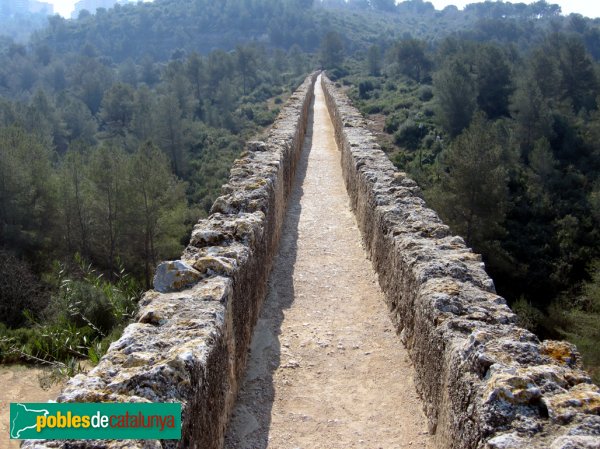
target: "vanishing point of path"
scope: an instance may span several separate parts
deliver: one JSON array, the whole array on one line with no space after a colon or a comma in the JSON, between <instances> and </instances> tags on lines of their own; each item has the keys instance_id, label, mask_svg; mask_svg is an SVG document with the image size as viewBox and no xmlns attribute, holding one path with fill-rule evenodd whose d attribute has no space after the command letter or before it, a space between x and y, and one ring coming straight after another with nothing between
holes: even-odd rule
<instances>
[{"instance_id":1,"label":"vanishing point of path","mask_svg":"<svg viewBox=\"0 0 600 449\"><path fill-rule=\"evenodd\" d=\"M341 449L358 448L373 449L432 448L420 402L413 383L413 368L388 316L382 292L361 244L361 238L344 185L334 133L319 79L316 84L314 107L288 208L279 249L270 278L269 292L253 337L246 378L241 389L226 438L226 449Z\"/></svg>"}]
</instances>

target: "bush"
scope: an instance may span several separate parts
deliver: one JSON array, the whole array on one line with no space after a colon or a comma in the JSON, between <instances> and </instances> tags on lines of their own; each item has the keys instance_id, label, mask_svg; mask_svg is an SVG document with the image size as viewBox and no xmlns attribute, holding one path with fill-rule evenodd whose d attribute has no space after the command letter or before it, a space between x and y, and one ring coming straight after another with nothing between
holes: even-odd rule
<instances>
[{"instance_id":1,"label":"bush","mask_svg":"<svg viewBox=\"0 0 600 449\"><path fill-rule=\"evenodd\" d=\"M517 316L517 323L518 325L535 333L538 333L544 321L544 315L540 310L533 306L523 297L522 297L512 304L512 309Z\"/></svg>"},{"instance_id":2,"label":"bush","mask_svg":"<svg viewBox=\"0 0 600 449\"><path fill-rule=\"evenodd\" d=\"M435 111L431 108L429 107L425 107L423 111L424 116L427 117L432 117L435 115Z\"/></svg>"},{"instance_id":3,"label":"bush","mask_svg":"<svg viewBox=\"0 0 600 449\"><path fill-rule=\"evenodd\" d=\"M98 355L109 342L118 337L114 330L121 330L136 312L140 291L136 282L121 269L116 275L116 281L112 283L106 280L78 258L82 275L78 280L68 277L64 268L58 269L56 275L59 288L44 313L46 318L42 321L38 321L31 314L27 314L31 327L27 329L19 329L15 330L0 328L0 347L3 351L0 361L15 358L25 361L36 362L42 361L54 365L67 366L73 358L91 358L92 354Z\"/></svg>"},{"instance_id":4,"label":"bush","mask_svg":"<svg viewBox=\"0 0 600 449\"><path fill-rule=\"evenodd\" d=\"M369 98L369 92L373 91L375 87L374 86L372 81L368 80L359 83L359 96L361 99L365 99Z\"/></svg>"},{"instance_id":5,"label":"bush","mask_svg":"<svg viewBox=\"0 0 600 449\"><path fill-rule=\"evenodd\" d=\"M411 157L403 151L399 151L393 154L392 154L390 158L395 167L399 168L400 169L405 169L407 165L412 161Z\"/></svg>"},{"instance_id":6,"label":"bush","mask_svg":"<svg viewBox=\"0 0 600 449\"><path fill-rule=\"evenodd\" d=\"M364 112L367 114L374 114L379 113L381 112L383 108L382 105L378 104L371 104L373 105L368 105L364 108Z\"/></svg>"},{"instance_id":7,"label":"bush","mask_svg":"<svg viewBox=\"0 0 600 449\"><path fill-rule=\"evenodd\" d=\"M424 102L431 100L433 97L433 92L431 87L428 86L424 86L420 88L419 93L419 99Z\"/></svg>"},{"instance_id":8,"label":"bush","mask_svg":"<svg viewBox=\"0 0 600 449\"><path fill-rule=\"evenodd\" d=\"M397 114L392 114L387 117L385 123L384 127L384 131L389 134L393 134L394 133L399 129L401 122L401 117Z\"/></svg>"},{"instance_id":9,"label":"bush","mask_svg":"<svg viewBox=\"0 0 600 449\"><path fill-rule=\"evenodd\" d=\"M348 76L349 72L345 69L341 68L336 68L334 69L326 71L328 76L332 81L336 81L343 77Z\"/></svg>"},{"instance_id":10,"label":"bush","mask_svg":"<svg viewBox=\"0 0 600 449\"><path fill-rule=\"evenodd\" d=\"M426 131L422 124L418 124L413 121L409 119L404 123L394 135L394 140L397 145L405 147L411 150L416 150L419 146L423 135Z\"/></svg>"},{"instance_id":11,"label":"bush","mask_svg":"<svg viewBox=\"0 0 600 449\"><path fill-rule=\"evenodd\" d=\"M69 297L64 299L67 306L67 310L70 315L70 321L78 328L89 326L97 330L103 335L107 334L117 323L117 317L113 314L112 306L105 292L100 288L94 285L84 281L78 281L66 280L61 290L61 294Z\"/></svg>"},{"instance_id":12,"label":"bush","mask_svg":"<svg viewBox=\"0 0 600 449\"><path fill-rule=\"evenodd\" d=\"M273 87L263 83L257 88L249 95L249 100L253 103L262 103L277 95L281 93L281 90L273 88Z\"/></svg>"},{"instance_id":13,"label":"bush","mask_svg":"<svg viewBox=\"0 0 600 449\"><path fill-rule=\"evenodd\" d=\"M32 272L28 264L9 253L5 251L0 251L0 322L11 328L15 328L23 326L27 322L23 312L28 310L35 315L39 314L46 306L48 302L48 293L38 279Z\"/></svg>"}]
</instances>

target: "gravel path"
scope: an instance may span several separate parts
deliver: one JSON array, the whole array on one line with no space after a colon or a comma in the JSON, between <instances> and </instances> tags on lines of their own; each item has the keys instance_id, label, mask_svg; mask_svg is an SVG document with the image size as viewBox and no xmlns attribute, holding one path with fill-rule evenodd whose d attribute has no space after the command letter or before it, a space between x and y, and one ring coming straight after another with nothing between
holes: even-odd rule
<instances>
[{"instance_id":1,"label":"gravel path","mask_svg":"<svg viewBox=\"0 0 600 449\"><path fill-rule=\"evenodd\" d=\"M49 384L48 380L51 372L46 369L29 367L21 365L0 365L0 404L0 448L5 449L18 449L20 446L20 440L9 440L10 420L10 402L46 402L57 397L65 383ZM47 384L47 388L43 389L40 384L40 378L43 384Z\"/></svg>"},{"instance_id":2,"label":"gravel path","mask_svg":"<svg viewBox=\"0 0 600 449\"><path fill-rule=\"evenodd\" d=\"M289 205L279 250L270 279L269 293L254 334L246 378L239 395L226 439L226 449L338 449L361 448L370 449L433 448L413 381L413 369L406 352L393 330L376 277L362 247L360 236L344 185L333 129L318 79L314 108Z\"/></svg>"}]
</instances>

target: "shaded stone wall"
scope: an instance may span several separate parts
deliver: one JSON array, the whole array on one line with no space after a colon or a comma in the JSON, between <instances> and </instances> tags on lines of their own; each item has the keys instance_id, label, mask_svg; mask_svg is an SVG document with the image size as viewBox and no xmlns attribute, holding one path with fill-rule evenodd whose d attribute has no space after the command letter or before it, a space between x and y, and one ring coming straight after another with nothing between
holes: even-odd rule
<instances>
[{"instance_id":1,"label":"shaded stone wall","mask_svg":"<svg viewBox=\"0 0 600 449\"><path fill-rule=\"evenodd\" d=\"M126 441L24 442L22 447L31 448L175 448L219 449L223 446L224 432L243 374L252 334L266 290L268 276L276 250L297 160L302 148L316 75L308 77L287 102L264 142L250 142L241 158L234 163L228 183L222 187L223 195L214 202L209 218L200 221L194 228L190 243L179 260L160 264L155 279L155 289L144 294L136 321L126 328L122 337L112 345L97 367L87 374L73 377L58 398L59 402L181 402L183 406L181 441Z\"/></svg>"},{"instance_id":2,"label":"shaded stone wall","mask_svg":"<svg viewBox=\"0 0 600 449\"><path fill-rule=\"evenodd\" d=\"M416 370L416 384L438 448L468 449L473 448L547 448L556 449L579 448L600 448L600 392L582 369L576 348L567 343L552 341L540 342L535 335L515 325L515 317L503 298L496 295L493 282L485 272L481 257L467 248L462 238L452 235L449 229L424 202L416 184L403 173L396 170L367 128L365 120L338 88L323 76L323 84L339 147L346 185L368 253L377 272L400 337L408 350Z\"/></svg>"}]
</instances>

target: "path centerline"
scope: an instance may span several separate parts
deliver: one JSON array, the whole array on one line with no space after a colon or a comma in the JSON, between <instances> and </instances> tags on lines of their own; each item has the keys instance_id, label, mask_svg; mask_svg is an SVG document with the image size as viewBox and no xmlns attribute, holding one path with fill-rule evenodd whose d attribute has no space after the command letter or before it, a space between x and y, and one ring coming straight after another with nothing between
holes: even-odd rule
<instances>
[{"instance_id":1,"label":"path centerline","mask_svg":"<svg viewBox=\"0 0 600 449\"><path fill-rule=\"evenodd\" d=\"M413 382L413 368L388 316L382 292L361 243L360 233L350 207L342 176L340 157L319 77L315 86L315 98L308 120L308 128L285 218L280 245L269 281L269 291L253 336L246 375L240 391L226 437L226 449L335 449L366 448L370 449L433 448L422 409Z\"/></svg>"}]
</instances>

